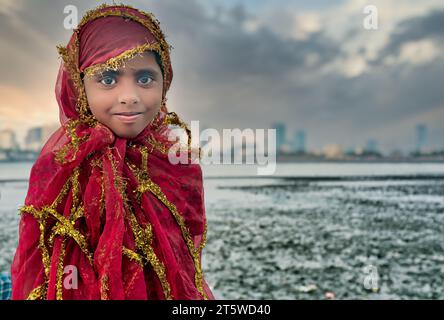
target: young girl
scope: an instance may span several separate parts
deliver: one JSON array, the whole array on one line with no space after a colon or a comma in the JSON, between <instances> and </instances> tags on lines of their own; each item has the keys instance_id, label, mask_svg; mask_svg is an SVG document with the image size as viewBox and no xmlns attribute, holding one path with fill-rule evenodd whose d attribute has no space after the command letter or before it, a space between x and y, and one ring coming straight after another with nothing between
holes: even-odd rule
<instances>
[{"instance_id":1,"label":"young girl","mask_svg":"<svg viewBox=\"0 0 444 320\"><path fill-rule=\"evenodd\" d=\"M154 15L123 5L103 5L86 14L73 34L67 46L58 48L63 59L56 84L56 95L60 110L61 128L53 134L43 148L31 172L28 193L21 214L18 247L11 267L12 299L214 299L201 270L201 254L205 243L207 226L206 222L201 168L197 163L172 165L168 160L168 150L173 144L167 140L171 124L180 126L190 132L175 114L167 112L166 95L173 77L168 45Z\"/></svg>"}]
</instances>

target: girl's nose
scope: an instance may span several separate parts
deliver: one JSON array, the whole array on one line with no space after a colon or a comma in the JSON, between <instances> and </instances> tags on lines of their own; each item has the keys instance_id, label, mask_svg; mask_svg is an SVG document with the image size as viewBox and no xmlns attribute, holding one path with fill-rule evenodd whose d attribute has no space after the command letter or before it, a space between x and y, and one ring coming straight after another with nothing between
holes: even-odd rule
<instances>
[{"instance_id":1,"label":"girl's nose","mask_svg":"<svg viewBox=\"0 0 444 320\"><path fill-rule=\"evenodd\" d=\"M120 104L130 104L128 105L135 104L136 104L141 100L135 96L124 96L119 99Z\"/></svg>"},{"instance_id":2,"label":"girl's nose","mask_svg":"<svg viewBox=\"0 0 444 320\"><path fill-rule=\"evenodd\" d=\"M133 86L132 84L127 84L123 83L119 97L119 103L122 104L129 105L136 104L140 102L140 99L137 93L137 91Z\"/></svg>"},{"instance_id":3,"label":"girl's nose","mask_svg":"<svg viewBox=\"0 0 444 320\"><path fill-rule=\"evenodd\" d=\"M140 102L140 100L137 95L133 94L122 94L119 98L119 103L122 104L129 105L136 104Z\"/></svg>"}]
</instances>

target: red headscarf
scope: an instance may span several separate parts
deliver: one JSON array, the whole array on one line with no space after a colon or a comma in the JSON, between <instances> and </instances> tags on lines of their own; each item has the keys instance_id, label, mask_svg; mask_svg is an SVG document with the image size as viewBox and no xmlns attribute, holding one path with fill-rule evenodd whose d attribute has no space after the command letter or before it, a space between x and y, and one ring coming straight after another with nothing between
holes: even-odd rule
<instances>
[{"instance_id":1,"label":"red headscarf","mask_svg":"<svg viewBox=\"0 0 444 320\"><path fill-rule=\"evenodd\" d=\"M164 78L164 99L172 79L169 47L154 15L126 6L102 6L86 14L66 47L58 47L63 59L56 84L56 95L60 110L61 128L53 134L43 148L31 172L27 196L21 214L18 247L11 267L12 299L215 299L203 277L201 266L201 255L205 242L207 226L205 214L201 167L197 163L172 165L168 160L167 150L171 145L167 138L170 124L176 124L188 130L175 113L168 113L164 101L156 118L134 139L125 139L115 136L112 131L95 119L88 106L82 76L109 68L117 69L129 58L148 50L157 52L161 59Z\"/></svg>"}]
</instances>

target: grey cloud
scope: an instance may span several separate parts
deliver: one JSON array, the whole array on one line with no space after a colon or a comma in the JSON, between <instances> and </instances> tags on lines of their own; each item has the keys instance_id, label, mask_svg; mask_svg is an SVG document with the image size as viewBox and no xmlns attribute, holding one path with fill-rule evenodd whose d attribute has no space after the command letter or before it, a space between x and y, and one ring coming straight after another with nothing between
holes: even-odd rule
<instances>
[{"instance_id":1,"label":"grey cloud","mask_svg":"<svg viewBox=\"0 0 444 320\"><path fill-rule=\"evenodd\" d=\"M397 140L400 145L408 146L414 140L414 123L399 128L399 123L415 117L443 103L444 97L439 87L443 80L444 62L442 58L419 66L411 65L375 66L358 77L348 78L335 72L319 75L319 68L344 55L341 45L350 37L356 37L359 33L352 30L338 43L328 38L322 31L312 34L305 40L290 40L266 28L247 33L239 23L230 23L229 19L215 19L200 9L197 20L181 15L181 11L169 10L164 12L165 25L173 21L175 28L184 29L180 25L182 20L186 21L186 28L194 31L191 37L180 33L170 35L177 44L173 62L177 71L176 83L181 87L175 101L190 119L199 119L216 128L247 127L267 127L275 121L286 122L290 132L300 128L306 128L311 147L319 147L326 143L339 142L346 146L365 145L367 139L377 138L385 151ZM436 22L436 15L426 18L419 18L421 22L415 23L413 18L402 23L406 42L408 34L438 37L438 33L431 30ZM311 54L319 54L319 62L312 66L306 65L306 57ZM392 35L390 48L399 47L402 36ZM434 128L435 132L444 134L443 129Z\"/></svg>"},{"instance_id":2,"label":"grey cloud","mask_svg":"<svg viewBox=\"0 0 444 320\"><path fill-rule=\"evenodd\" d=\"M443 105L444 58L439 57L422 65L407 64L388 66L375 64L366 72L354 78L346 78L342 74L332 71L321 73L321 68L344 56L343 45L352 36L355 42L360 33L351 31L340 41L333 40L322 30L311 34L304 40L293 40L265 27L248 33L241 24L252 14L243 7L220 8L218 13L207 11L201 3L195 0L183 1L166 0L149 2L140 0L128 3L141 9L153 12L158 17L170 43L174 46L172 55L175 77L170 93L171 101L185 120L201 120L202 124L216 128L266 128L276 121L286 122L290 132L303 128L307 130L309 147L319 147L327 143L338 142L345 146L362 145L370 138L375 137L382 146L393 146L395 142L407 146L414 137L414 122L417 116ZM79 6L80 14L91 7L90 2L82 1L45 2L29 1L28 12L20 17L27 25L44 34L54 43L54 47L40 48L32 40L12 29L9 33L0 31L1 37L20 49L35 48L40 58L56 49L55 45L68 40L71 33L57 27L63 21L59 16L65 5L71 3ZM397 32L391 36L390 41L381 56L398 52L403 43L429 37L441 42L443 11L435 11L426 16L413 18L402 22ZM2 70L11 77L2 76L1 81L12 81L10 77L17 80L27 69L19 69L16 75L12 74L13 68L3 63ZM442 126L432 128L436 138L444 134ZM319 55L316 64L307 64L307 56ZM0 19L0 26L7 27L7 21ZM45 63L54 63L49 56ZM436 145L441 142L433 138Z\"/></svg>"},{"instance_id":3,"label":"grey cloud","mask_svg":"<svg viewBox=\"0 0 444 320\"><path fill-rule=\"evenodd\" d=\"M433 10L426 15L410 18L403 21L398 24L394 32L390 37L389 42L381 51L376 61L372 62L377 64L381 62L384 58L390 55L398 55L402 47L405 43L412 42L424 39L432 39L444 45L444 10Z\"/></svg>"}]
</instances>

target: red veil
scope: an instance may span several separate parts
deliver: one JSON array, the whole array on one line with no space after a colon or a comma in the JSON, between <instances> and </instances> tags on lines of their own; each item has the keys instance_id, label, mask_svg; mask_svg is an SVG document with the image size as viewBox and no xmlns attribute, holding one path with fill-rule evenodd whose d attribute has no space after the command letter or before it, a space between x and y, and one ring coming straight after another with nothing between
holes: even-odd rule
<instances>
[{"instance_id":1,"label":"red veil","mask_svg":"<svg viewBox=\"0 0 444 320\"><path fill-rule=\"evenodd\" d=\"M172 72L168 45L154 15L124 5L104 5L86 14L66 47L57 47L63 59L59 72L55 91L60 110L61 127L47 141L31 171L28 192L21 214L18 246L11 266L12 299L215 299L204 279L201 267L201 253L205 244L207 225L205 213L201 167L196 163L174 165L169 162L167 150L171 145L167 138L173 123L187 129L174 112L169 114L164 101L156 118L134 139L125 139L115 136L110 129L97 122L89 109L81 75L109 68L119 68L127 59L147 50L155 51L160 55L164 77L164 98L172 79Z\"/></svg>"}]
</instances>

